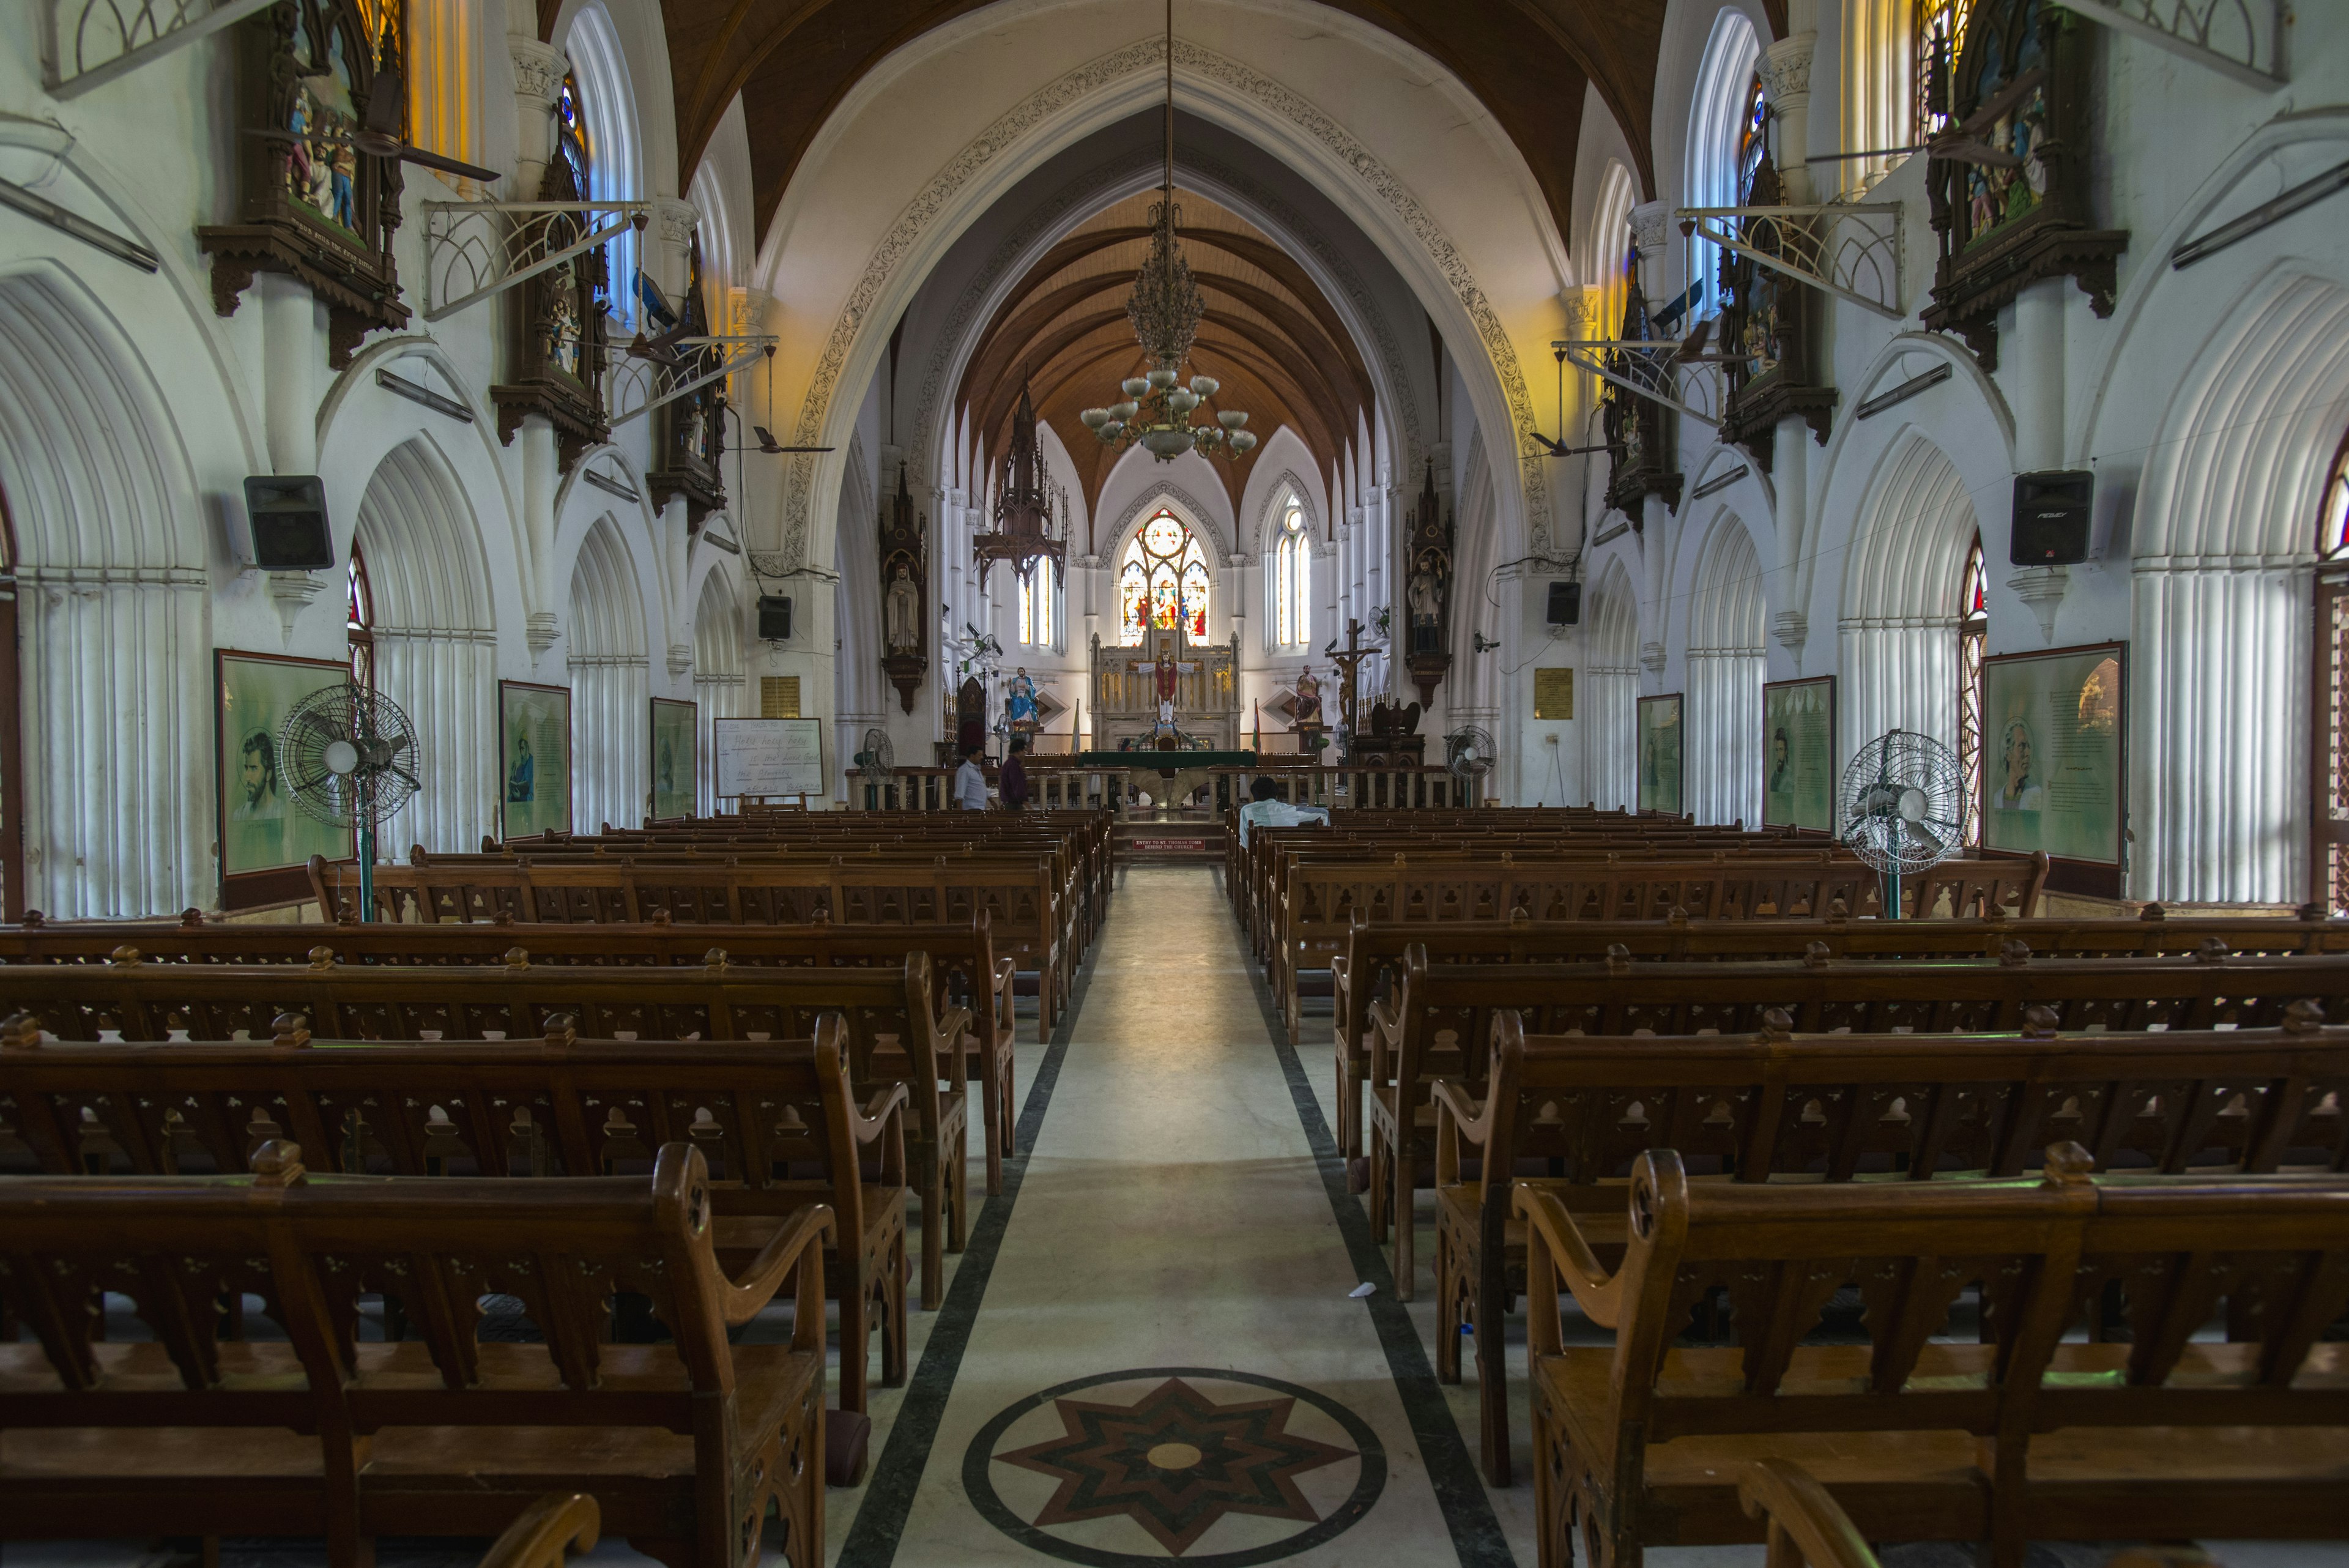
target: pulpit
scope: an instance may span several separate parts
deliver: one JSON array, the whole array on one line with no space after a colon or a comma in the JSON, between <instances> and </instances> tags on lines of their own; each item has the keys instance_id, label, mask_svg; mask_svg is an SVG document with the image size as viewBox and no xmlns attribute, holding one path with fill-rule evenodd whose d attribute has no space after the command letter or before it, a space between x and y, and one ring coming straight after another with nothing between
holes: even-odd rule
<instances>
[{"instance_id":1,"label":"pulpit","mask_svg":"<svg viewBox=\"0 0 2349 1568\"><path fill-rule=\"evenodd\" d=\"M1227 646L1193 645L1180 628L1149 628L1139 646L1092 644L1092 750L1237 750L1240 743L1241 711L1237 677L1239 649L1237 635Z\"/></svg>"}]
</instances>

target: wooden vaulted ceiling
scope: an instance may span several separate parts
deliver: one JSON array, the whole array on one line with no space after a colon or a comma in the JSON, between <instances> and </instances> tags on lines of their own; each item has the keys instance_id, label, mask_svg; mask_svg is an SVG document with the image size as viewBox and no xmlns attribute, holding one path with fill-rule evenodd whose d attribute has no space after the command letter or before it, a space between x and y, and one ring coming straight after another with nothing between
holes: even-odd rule
<instances>
[{"instance_id":1,"label":"wooden vaulted ceiling","mask_svg":"<svg viewBox=\"0 0 2349 1568\"><path fill-rule=\"evenodd\" d=\"M1655 189L1649 130L1665 0L1330 0L1330 6L1387 31L1438 60L1474 92L1510 136L1543 191L1560 235L1571 234L1572 182L1586 85L1593 83L1629 140L1643 190ZM730 101L742 94L751 154L756 223L761 242L802 155L826 118L860 78L897 48L957 16L981 9L988 0L663 0L684 189ZM543 33L550 33L562 0L537 0ZM1775 31L1785 32L1785 0L1764 0Z\"/></svg>"},{"instance_id":2,"label":"wooden vaulted ceiling","mask_svg":"<svg viewBox=\"0 0 2349 1568\"><path fill-rule=\"evenodd\" d=\"M992 458L1005 452L1023 383L1071 455L1090 512L1117 457L1081 423L1081 410L1117 400L1119 382L1149 369L1126 315L1126 299L1150 246L1149 218L1160 194L1153 190L1122 201L1094 214L1052 246L1009 291L984 329L957 391L955 408L968 408L983 449ZM1370 410L1373 392L1367 368L1340 319L1300 265L1247 221L1177 183L1178 236L1206 309L1185 374L1211 376L1220 383L1214 408L1245 410L1260 441L1286 424L1306 441L1323 472ZM1216 463L1236 504L1262 447L1236 462Z\"/></svg>"}]
</instances>

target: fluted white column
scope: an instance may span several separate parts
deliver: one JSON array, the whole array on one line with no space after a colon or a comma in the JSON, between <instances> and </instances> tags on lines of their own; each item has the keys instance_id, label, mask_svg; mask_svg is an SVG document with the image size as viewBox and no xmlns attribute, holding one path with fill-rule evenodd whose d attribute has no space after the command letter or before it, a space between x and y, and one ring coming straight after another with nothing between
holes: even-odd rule
<instances>
[{"instance_id":1,"label":"fluted white column","mask_svg":"<svg viewBox=\"0 0 2349 1568\"><path fill-rule=\"evenodd\" d=\"M191 906L216 907L219 895L213 806L216 797L205 574L192 568L24 568L17 576L25 775L26 906L57 918L112 918L170 914Z\"/></svg>"},{"instance_id":2,"label":"fluted white column","mask_svg":"<svg viewBox=\"0 0 2349 1568\"><path fill-rule=\"evenodd\" d=\"M1640 668L1633 662L1619 665L1584 667L1577 694L1577 723L1581 730L1588 799L1602 808L1636 808L1636 703L1640 691Z\"/></svg>"},{"instance_id":3,"label":"fluted white column","mask_svg":"<svg viewBox=\"0 0 2349 1568\"><path fill-rule=\"evenodd\" d=\"M475 853L485 835L498 834L495 634L486 631L439 631L378 628L374 634L376 684L416 725L421 791L388 822L380 836L378 854L384 859L405 860L416 846L435 853Z\"/></svg>"},{"instance_id":4,"label":"fluted white column","mask_svg":"<svg viewBox=\"0 0 2349 1568\"><path fill-rule=\"evenodd\" d=\"M1683 741L1684 806L1702 824L1760 826L1761 817L1762 768L1762 688L1765 660L1761 649L1692 649L1686 655L1686 696Z\"/></svg>"},{"instance_id":5,"label":"fluted white column","mask_svg":"<svg viewBox=\"0 0 2349 1568\"><path fill-rule=\"evenodd\" d=\"M569 662L572 694L574 831L594 833L604 824L621 828L642 825L649 780L649 659L643 655L574 656Z\"/></svg>"},{"instance_id":6,"label":"fluted white column","mask_svg":"<svg viewBox=\"0 0 2349 1568\"><path fill-rule=\"evenodd\" d=\"M1839 625L1839 680L1837 690L1838 754L1848 760L1863 745L1895 727L1929 735L1954 750L1958 742L1959 631L1956 623L1931 618L1848 619Z\"/></svg>"},{"instance_id":7,"label":"fluted white column","mask_svg":"<svg viewBox=\"0 0 2349 1568\"><path fill-rule=\"evenodd\" d=\"M2129 737L2130 897L2150 899L2298 901L2307 897L2311 568L2286 562L2220 564L2206 558L2140 558L2137 565L2128 688L2135 731Z\"/></svg>"}]
</instances>

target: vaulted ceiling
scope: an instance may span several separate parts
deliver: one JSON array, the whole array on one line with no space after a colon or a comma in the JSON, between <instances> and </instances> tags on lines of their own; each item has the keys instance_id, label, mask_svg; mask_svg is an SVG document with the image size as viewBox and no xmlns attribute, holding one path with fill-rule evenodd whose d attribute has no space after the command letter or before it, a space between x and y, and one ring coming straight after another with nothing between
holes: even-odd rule
<instances>
[{"instance_id":1,"label":"vaulted ceiling","mask_svg":"<svg viewBox=\"0 0 2349 1568\"><path fill-rule=\"evenodd\" d=\"M1081 410L1117 400L1119 381L1149 369L1126 314L1126 299L1149 247L1149 218L1159 193L1147 191L1098 212L1047 251L1008 293L984 329L957 389L956 407L967 407L987 453L1004 452L1023 383L1071 455L1090 510L1118 454L1100 443L1078 418ZM1215 409L1245 410L1259 441L1288 424L1325 465L1340 452L1372 403L1370 374L1340 318L1297 261L1245 220L1178 184L1179 237L1206 308L1185 373L1208 375L1221 383ZM1227 463L1219 461L1236 505L1257 452Z\"/></svg>"},{"instance_id":2,"label":"vaulted ceiling","mask_svg":"<svg viewBox=\"0 0 2349 1568\"><path fill-rule=\"evenodd\" d=\"M1643 188L1655 189L1649 130L1665 0L1333 0L1331 7L1378 26L1426 53L1456 75L1498 120L1529 166L1561 235L1569 234L1573 174L1586 86L1593 83L1629 140ZM984 6L988 0L666 0L663 6L677 116L682 190L734 94L742 94L751 154L757 230L761 239L802 156L827 116L858 80L892 52L933 28ZM550 32L562 0L537 0L543 32ZM1785 0L1764 0L1775 31L1785 33Z\"/></svg>"}]
</instances>

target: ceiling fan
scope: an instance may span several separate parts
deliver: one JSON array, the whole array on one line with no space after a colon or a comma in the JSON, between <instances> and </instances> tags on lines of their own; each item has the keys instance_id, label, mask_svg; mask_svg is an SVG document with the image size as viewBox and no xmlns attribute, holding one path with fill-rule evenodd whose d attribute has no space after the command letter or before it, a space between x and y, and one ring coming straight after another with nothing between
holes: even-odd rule
<instances>
[{"instance_id":1,"label":"ceiling fan","mask_svg":"<svg viewBox=\"0 0 2349 1568\"><path fill-rule=\"evenodd\" d=\"M1607 450L1605 443L1578 447L1566 447L1563 439L1563 368L1567 356L1567 348L1560 347L1554 349L1554 358L1557 365L1559 435L1556 441L1535 429L1526 432L1543 450L1544 456L1554 457L1585 454Z\"/></svg>"},{"instance_id":2,"label":"ceiling fan","mask_svg":"<svg viewBox=\"0 0 2349 1568\"><path fill-rule=\"evenodd\" d=\"M754 425L750 428L759 440L759 450L767 454L823 453L833 451L832 446L786 446L777 444L769 431L763 426Z\"/></svg>"}]
</instances>

